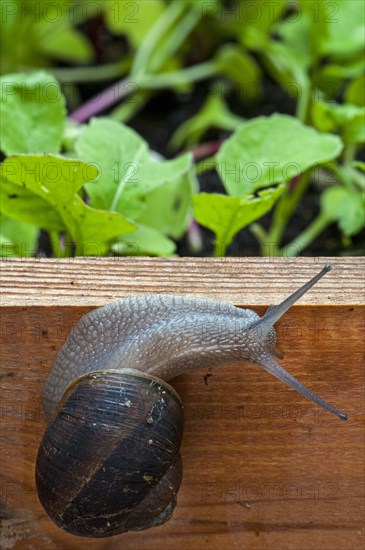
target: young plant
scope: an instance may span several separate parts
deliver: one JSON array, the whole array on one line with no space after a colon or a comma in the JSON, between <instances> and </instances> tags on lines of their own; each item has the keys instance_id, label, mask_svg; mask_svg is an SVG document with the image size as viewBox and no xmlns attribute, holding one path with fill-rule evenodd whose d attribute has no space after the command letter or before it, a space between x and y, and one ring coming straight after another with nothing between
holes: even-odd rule
<instances>
[{"instance_id":1,"label":"young plant","mask_svg":"<svg viewBox=\"0 0 365 550\"><path fill-rule=\"evenodd\" d=\"M8 156L1 166L1 212L19 223L19 235L23 223L31 224L48 232L55 256L69 255L74 250L77 255L104 255L110 251L113 243L125 243L124 235L136 232L135 247L151 254L172 254L176 248L169 237L179 238L187 226L192 193L195 188L195 180L191 171L192 159L189 153L167 162L153 158L145 141L132 130L110 119L94 119L76 133L72 149L66 150L62 147L65 118L64 99L56 81L44 72L30 75L20 74L4 76L0 82L2 91L1 113L6 123L1 126L1 148ZM5 248L3 239L3 253L14 252L14 238L9 240L9 246ZM30 92L35 82L39 87L39 103ZM127 253L131 246L127 244L113 249L119 253ZM44 93L53 89L54 101L50 101ZM13 221L12 236L15 231Z\"/></svg>"},{"instance_id":2,"label":"young plant","mask_svg":"<svg viewBox=\"0 0 365 550\"><path fill-rule=\"evenodd\" d=\"M308 180L307 170L338 157L342 149L341 140L336 136L319 133L315 130L304 125L294 118L286 115L274 115L270 117L260 117L242 124L231 137L227 139L216 156L217 170L228 195L216 194L201 194L194 197L194 213L198 222L212 230L216 234L215 255L224 255L228 246L237 232L248 226L268 212L279 198L289 194L292 208L287 208L281 218L275 220L271 235L266 234L263 228L256 227L254 232L261 244L262 253L271 254L277 250L276 245L279 233L284 230L286 221L290 216ZM288 182L296 177L301 178L294 202Z\"/></svg>"},{"instance_id":3,"label":"young plant","mask_svg":"<svg viewBox=\"0 0 365 550\"><path fill-rule=\"evenodd\" d=\"M365 31L364 10L357 0L330 2L256 2L258 17L249 16L244 1L230 6L218 1L209 3L195 1L115 2L107 0L87 13L81 5L69 14L72 7L69 2L52 2L51 11L60 15L51 28L46 17L23 21L27 2L7 2L11 12L2 20L4 49L9 71L24 67L51 65L52 59L75 62L92 60L90 39L75 28L76 24L92 18L128 40L119 61L94 67L58 67L52 69L61 81L80 82L125 77L85 102L66 118L66 102L57 81L46 72L8 74L1 78L1 150L7 156L1 168L2 247L5 254L20 252L19 240L35 247L39 227L49 233L54 255L83 254L175 254L175 241L183 236L190 224L192 207L197 221L215 233L215 255L223 255L239 231L248 227L257 238L262 255L298 255L331 224L338 223L345 247L364 226L364 185L363 166L355 157L365 141L364 128L365 117L363 87ZM171 141L176 148L191 145L219 153L195 166L190 152L170 160L157 159L141 136L122 124L163 88L191 94L196 81L210 79L213 91L200 110L177 129ZM306 228L287 244L285 229L314 179L321 180L320 212L313 216ZM248 118L251 102L263 100L264 78L272 80L284 101L279 110L292 113ZM226 193L198 193L196 176L215 165ZM206 129L218 128L235 132L224 143L201 144ZM109 116L91 119L129 96L134 99L116 106ZM265 228L257 221L273 208L270 226ZM322 182L324 170L331 173L331 182ZM216 84L226 85L230 95L221 93ZM236 115L228 107L233 96L236 102ZM28 225L33 226L28 240L23 237Z\"/></svg>"}]
</instances>

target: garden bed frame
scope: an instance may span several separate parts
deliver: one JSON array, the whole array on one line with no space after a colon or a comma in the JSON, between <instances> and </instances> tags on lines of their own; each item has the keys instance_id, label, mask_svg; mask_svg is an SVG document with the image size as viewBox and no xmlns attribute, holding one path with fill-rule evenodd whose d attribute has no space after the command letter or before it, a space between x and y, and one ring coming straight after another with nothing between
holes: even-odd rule
<instances>
[{"instance_id":1,"label":"garden bed frame","mask_svg":"<svg viewBox=\"0 0 365 550\"><path fill-rule=\"evenodd\" d=\"M281 364L308 387L349 416L345 423L304 398L254 364L211 369L183 375L172 382L185 404L185 426L182 449L184 476L174 516L165 526L142 532L133 532L108 539L89 540L87 548L94 549L180 550L188 548L209 550L240 549L299 549L361 548L364 540L364 319L364 258L298 258L294 259L244 258L182 258L162 259L140 258L71 258L62 260L2 259L1 327L2 331L1 382L2 455L1 466L2 530L0 544L2 548L79 549L85 540L62 532L49 520L37 499L34 482L34 465L38 446L45 427L40 400L41 387L68 332L83 314L98 306L129 296L148 293L166 293L227 300L239 306L251 308L262 315L270 303L277 304L322 268L325 263L331 263L334 268L277 323L278 349L285 357Z\"/></svg>"}]
</instances>

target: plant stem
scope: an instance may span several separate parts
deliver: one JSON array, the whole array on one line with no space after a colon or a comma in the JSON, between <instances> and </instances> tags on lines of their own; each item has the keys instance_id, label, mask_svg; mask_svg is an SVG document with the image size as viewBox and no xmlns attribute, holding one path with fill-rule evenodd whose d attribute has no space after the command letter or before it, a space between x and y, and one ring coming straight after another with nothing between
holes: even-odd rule
<instances>
[{"instance_id":1,"label":"plant stem","mask_svg":"<svg viewBox=\"0 0 365 550\"><path fill-rule=\"evenodd\" d=\"M195 6L178 0L170 3L150 31L137 52L129 76L118 82L92 98L72 113L69 117L78 122L83 122L118 102L125 97L142 89L156 89L174 86L188 82L199 80L217 73L217 68L213 62L204 63L179 71L173 71L161 74L153 74L162 68L167 60L173 56L182 43L198 22L201 16L201 11ZM114 71L116 67L109 67L112 71ZM86 78L89 78L89 73L85 74ZM153 57L156 51L160 53ZM152 74L147 74L149 70Z\"/></svg>"},{"instance_id":2,"label":"plant stem","mask_svg":"<svg viewBox=\"0 0 365 550\"><path fill-rule=\"evenodd\" d=\"M257 240L260 246L260 252L262 256L267 255L265 254L268 241L268 237L266 232L264 228L258 223L254 223L249 226L250 230Z\"/></svg>"},{"instance_id":3,"label":"plant stem","mask_svg":"<svg viewBox=\"0 0 365 550\"><path fill-rule=\"evenodd\" d=\"M217 65L214 61L210 61L191 66L185 69L157 74L146 75L142 77L138 84L140 87L148 89L156 89L175 86L201 80L209 77L214 76L218 73L218 69Z\"/></svg>"},{"instance_id":4,"label":"plant stem","mask_svg":"<svg viewBox=\"0 0 365 550\"><path fill-rule=\"evenodd\" d=\"M139 80L137 79L133 80L129 77L127 77L108 88L101 93L96 95L72 113L69 118L78 122L83 122L118 102L125 97L142 89L156 89L174 86L200 80L217 74L217 65L213 62L206 62L181 70L168 72L158 75L146 75Z\"/></svg>"},{"instance_id":5,"label":"plant stem","mask_svg":"<svg viewBox=\"0 0 365 550\"><path fill-rule=\"evenodd\" d=\"M112 79L120 77L129 71L130 65L130 59L123 59L122 61L106 64L100 66L69 68L52 68L48 70L61 82L70 83L93 82L99 82L97 81Z\"/></svg>"},{"instance_id":6,"label":"plant stem","mask_svg":"<svg viewBox=\"0 0 365 550\"><path fill-rule=\"evenodd\" d=\"M165 36L160 36L156 45L150 52L150 57L144 71L144 73L155 73L163 68L166 63L175 55L177 51L187 38L201 18L201 11L198 6L193 3L181 2L181 0L175 0L185 8L179 20L175 22L168 30Z\"/></svg>"},{"instance_id":7,"label":"plant stem","mask_svg":"<svg viewBox=\"0 0 365 550\"><path fill-rule=\"evenodd\" d=\"M101 93L94 96L80 107L70 114L70 118L78 122L83 122L114 104L119 101L124 97L135 91L136 91L136 83L132 81L127 77L108 88Z\"/></svg>"},{"instance_id":8,"label":"plant stem","mask_svg":"<svg viewBox=\"0 0 365 550\"><path fill-rule=\"evenodd\" d=\"M345 147L343 155L344 165L346 166L350 166L353 161L354 161L356 154L357 149L356 144L349 144Z\"/></svg>"},{"instance_id":9,"label":"plant stem","mask_svg":"<svg viewBox=\"0 0 365 550\"><path fill-rule=\"evenodd\" d=\"M187 235L186 235L189 248L193 255L197 255L201 254L203 246L203 239L201 230L197 222L192 218L191 219L187 231Z\"/></svg>"},{"instance_id":10,"label":"plant stem","mask_svg":"<svg viewBox=\"0 0 365 550\"><path fill-rule=\"evenodd\" d=\"M75 257L78 256L84 256L84 243L80 241L77 241L75 244Z\"/></svg>"},{"instance_id":11,"label":"plant stem","mask_svg":"<svg viewBox=\"0 0 365 550\"><path fill-rule=\"evenodd\" d=\"M210 162L215 162L215 155L219 150L223 142L217 140L217 141L206 142L200 143L192 147L190 151L193 155L194 161L197 162L201 161Z\"/></svg>"},{"instance_id":12,"label":"plant stem","mask_svg":"<svg viewBox=\"0 0 365 550\"><path fill-rule=\"evenodd\" d=\"M330 225L332 221L328 217L321 213L320 213L306 229L290 243L283 248L280 252L280 255L286 257L292 257L297 256L302 253L302 251L310 245L315 238L319 235Z\"/></svg>"},{"instance_id":13,"label":"plant stem","mask_svg":"<svg viewBox=\"0 0 365 550\"><path fill-rule=\"evenodd\" d=\"M364 175L359 172L354 168L351 166L347 166L346 168L349 175L351 179L360 189L364 190L365 188L365 184Z\"/></svg>"},{"instance_id":14,"label":"plant stem","mask_svg":"<svg viewBox=\"0 0 365 550\"><path fill-rule=\"evenodd\" d=\"M197 163L196 163L195 167L196 175L200 175L207 171L212 170L216 167L215 155L202 160Z\"/></svg>"},{"instance_id":15,"label":"plant stem","mask_svg":"<svg viewBox=\"0 0 365 550\"><path fill-rule=\"evenodd\" d=\"M165 32L174 25L174 24L182 15L185 9L185 2L174 1L170 3L148 33L143 42L136 53L133 64L132 73L134 78L138 75L144 74L146 71L146 67L152 51L154 51L158 43Z\"/></svg>"},{"instance_id":16,"label":"plant stem","mask_svg":"<svg viewBox=\"0 0 365 550\"><path fill-rule=\"evenodd\" d=\"M64 257L71 257L72 253L72 237L70 233L68 232L65 233L64 242Z\"/></svg>"},{"instance_id":17,"label":"plant stem","mask_svg":"<svg viewBox=\"0 0 365 550\"><path fill-rule=\"evenodd\" d=\"M309 82L305 84L303 82L301 89L302 92L297 104L296 109L296 116L301 122L305 123L307 117L310 100L310 86Z\"/></svg>"},{"instance_id":18,"label":"plant stem","mask_svg":"<svg viewBox=\"0 0 365 550\"><path fill-rule=\"evenodd\" d=\"M146 90L142 90L135 93L128 98L122 103L115 108L109 115L111 118L120 122L125 122L134 116L137 112L141 110L149 99L152 93Z\"/></svg>"},{"instance_id":19,"label":"plant stem","mask_svg":"<svg viewBox=\"0 0 365 550\"><path fill-rule=\"evenodd\" d=\"M280 244L288 222L292 216L309 185L311 176L311 169L302 174L294 190L290 191L288 188L279 200L274 211L272 223L267 235L267 241L274 248L274 252L279 250Z\"/></svg>"},{"instance_id":20,"label":"plant stem","mask_svg":"<svg viewBox=\"0 0 365 550\"><path fill-rule=\"evenodd\" d=\"M225 241L220 241L216 239L214 245L214 254L213 252L214 257L223 257L226 255L227 247L227 243L223 242Z\"/></svg>"},{"instance_id":21,"label":"plant stem","mask_svg":"<svg viewBox=\"0 0 365 550\"><path fill-rule=\"evenodd\" d=\"M58 231L50 231L49 234L50 242L51 246L52 254L54 258L62 258L63 254L61 245L60 240L60 236Z\"/></svg>"}]
</instances>

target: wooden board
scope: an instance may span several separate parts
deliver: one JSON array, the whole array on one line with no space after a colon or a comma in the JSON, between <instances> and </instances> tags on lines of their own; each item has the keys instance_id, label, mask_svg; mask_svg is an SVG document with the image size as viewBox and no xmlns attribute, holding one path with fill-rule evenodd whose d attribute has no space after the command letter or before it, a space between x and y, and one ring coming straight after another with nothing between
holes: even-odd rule
<instances>
[{"instance_id":1,"label":"wooden board","mask_svg":"<svg viewBox=\"0 0 365 550\"><path fill-rule=\"evenodd\" d=\"M76 259L60 260L2 260L1 327L2 341L1 364L1 493L2 515L1 548L76 549L85 547L93 549L228 549L362 549L364 545L364 328L364 258L334 258L264 259L251 258L209 259L152 259L148 258L102 259ZM277 323L278 348L285 356L282 365L315 392L349 415L349 422L343 422L319 408L253 364L213 369L180 376L172 382L184 401L186 419L182 449L184 476L175 513L169 523L159 528L98 540L81 539L65 533L51 523L38 501L34 484L34 462L45 425L40 399L40 391L53 359L70 329L84 313L102 304L134 294L153 293L171 293L230 300L237 305L251 308L261 315L269 304L279 302L318 271L326 262L334 268Z\"/></svg>"}]
</instances>

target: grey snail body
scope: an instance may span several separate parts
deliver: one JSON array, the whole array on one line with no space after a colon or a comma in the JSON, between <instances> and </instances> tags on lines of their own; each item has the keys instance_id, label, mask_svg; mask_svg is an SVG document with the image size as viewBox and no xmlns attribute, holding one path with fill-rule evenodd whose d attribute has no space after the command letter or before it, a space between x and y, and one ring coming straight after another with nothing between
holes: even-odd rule
<instances>
[{"instance_id":1,"label":"grey snail body","mask_svg":"<svg viewBox=\"0 0 365 550\"><path fill-rule=\"evenodd\" d=\"M276 335L273 326L283 313L331 268L327 265L323 270L278 306L271 306L262 318L252 311L238 308L227 302L168 295L150 295L128 298L99 308L84 316L72 330L56 358L43 390L45 413L50 422L40 447L36 468L36 480L39 497L48 514L62 528L76 535L98 537L160 525L170 518L176 502L176 494L181 482L182 470L179 448L181 444L183 416L181 402L176 393L166 382L183 372L220 365L252 361L343 420L347 417L314 394L281 367L271 356L281 357L275 349ZM165 440L167 449L163 450Z\"/></svg>"},{"instance_id":2,"label":"grey snail body","mask_svg":"<svg viewBox=\"0 0 365 550\"><path fill-rule=\"evenodd\" d=\"M238 308L227 302L169 295L144 295L125 299L103 306L82 317L78 324L74 327L56 358L51 372L46 381L43 391L46 415L49 416L59 401L67 387L76 377L91 371L110 369L133 369L159 377L167 381L184 372L217 365L259 359L260 348L264 352L264 346L250 345L250 339L244 337L245 331L255 321L259 320L259 316L253 311ZM275 333L272 328L270 336L275 344Z\"/></svg>"}]
</instances>

